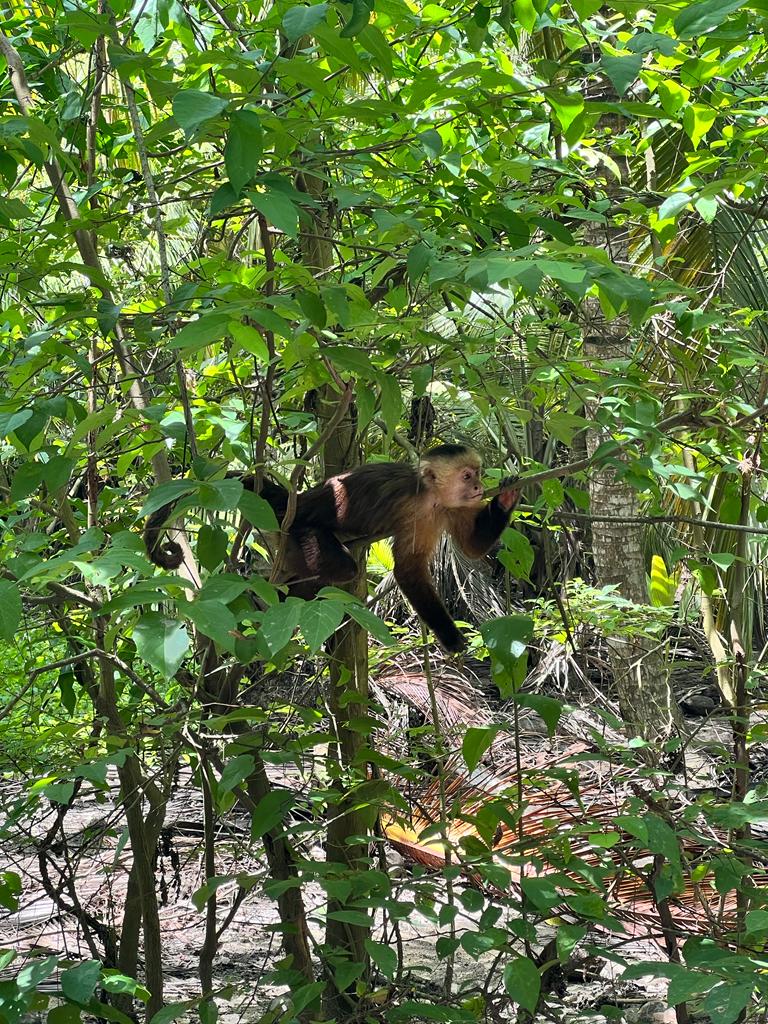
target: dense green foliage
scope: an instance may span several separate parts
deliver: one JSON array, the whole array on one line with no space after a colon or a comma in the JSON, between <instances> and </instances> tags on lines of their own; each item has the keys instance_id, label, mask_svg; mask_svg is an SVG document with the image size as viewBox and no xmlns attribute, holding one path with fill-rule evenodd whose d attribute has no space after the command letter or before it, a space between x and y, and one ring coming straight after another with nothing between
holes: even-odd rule
<instances>
[{"instance_id":1,"label":"dense green foliage","mask_svg":"<svg viewBox=\"0 0 768 1024\"><path fill-rule=\"evenodd\" d=\"M218 995L209 966L218 947L216 890L227 881L276 899L283 921L310 882L323 888L338 933L301 951L302 920L287 930L288 961L270 964L272 982L289 994L263 1020L332 1018L475 1020L508 1001L536 1016L553 964L566 970L579 949L620 960L605 936L622 932L612 880L624 873L643 885L665 953L625 975L666 977L681 1022L692 999L714 1024L727 1024L768 999L761 948L768 926L759 877L764 851L749 829L766 818L765 786L750 784L745 752L766 730L749 722L749 697L760 689L767 496L760 472L768 398L765 257L767 10L763 4L723 0L651 5L545 0L439 4L376 0L309 4L167 0L24 3L1 3L0 53L9 68L0 93L0 493L0 635L5 679L0 695L1 770L33 779L7 811L3 836L16 840L49 799L62 823L85 787L105 796L117 778L126 813L146 960L146 989L137 984L137 948L118 948L129 921L77 919L95 938L83 963L31 957L13 982L0 982L0 1020L13 1024L40 1002L39 986L63 967L54 1024L70 1024L83 1009L122 1023L135 996L162 1022L194 1006L212 1024ZM326 647L347 616L369 632L376 671L407 650L430 662L417 625L383 621L360 597L329 589L317 601L280 600L254 537L247 567L230 556L248 532L275 528L273 511L224 472L264 465L295 488L320 475L335 428L348 427L364 459L414 457L428 441L414 426L417 409L435 412L435 438L473 442L484 454L490 485L517 466L524 475L576 464L533 489L498 558L522 589L497 588L498 616L475 615L472 652L489 662L508 717L472 721L462 737L417 725L407 754L376 744L383 714L340 653L328 697L299 706L279 689L285 673L325 678ZM640 740L603 746L545 769L507 757L496 790L481 776L498 733L515 735L519 712L532 708L553 732L563 708L548 694L518 692L528 669L526 647L639 639L666 652L671 624L699 625L727 710L733 713L733 800L714 790L682 804ZM178 763L188 766L205 799L207 858L195 905L209 917L198 988L187 1004L164 1011L153 860ZM648 601L638 602L592 574L589 558L568 559L567 540L612 518L588 496L589 472L610 465L647 523ZM406 821L419 792L424 863L439 848L443 870L395 882L379 863L348 851L378 837L376 821ZM142 549L141 519L173 496L192 519L187 565L178 575L156 572ZM450 967L438 997L408 980L396 929L415 909L438 926L435 954ZM213 835L236 802L250 814L253 849L266 849L263 873L218 874ZM532 849L521 823L549 785L578 800L579 818L547 825ZM587 800L592 759L642 778L620 809ZM326 744L335 749L300 801L266 774ZM493 955L486 986L457 994L450 977L455 954ZM670 925L670 906L709 884L708 925ZM327 819L355 824L325 862L307 853L310 837L327 838ZM18 908L19 874L1 872L0 906ZM380 544L368 562L372 581L389 570L390 552ZM542 951L542 924L559 916L556 944ZM272 699L238 699L256 679ZM430 671L425 671L430 717L438 707ZM500 829L520 843L498 851ZM584 343L610 345L598 359ZM599 438L587 459L584 434Z\"/></svg>"}]
</instances>

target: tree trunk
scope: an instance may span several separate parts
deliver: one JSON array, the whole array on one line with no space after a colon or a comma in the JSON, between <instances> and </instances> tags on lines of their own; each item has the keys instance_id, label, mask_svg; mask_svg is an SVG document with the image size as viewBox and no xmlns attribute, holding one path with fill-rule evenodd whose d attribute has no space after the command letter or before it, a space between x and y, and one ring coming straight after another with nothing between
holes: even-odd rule
<instances>
[{"instance_id":1,"label":"tree trunk","mask_svg":"<svg viewBox=\"0 0 768 1024\"><path fill-rule=\"evenodd\" d=\"M609 658L622 717L630 734L638 734L647 740L663 740L680 725L679 713L672 697L663 647L657 640L639 637L608 637ZM620 596L637 604L649 604L641 526L597 521L592 524L592 546L598 586L615 585ZM584 324L584 350L588 361L598 372L603 362L631 359L634 350L629 318L623 314L609 321L604 317L598 298L589 298L581 305ZM591 513L595 516L609 516L630 519L639 515L637 492L610 467L592 471L589 488ZM588 225L586 243L604 248L615 266L630 268L627 228L623 226ZM620 190L627 180L627 162L621 154L615 152L612 156L624 179L621 183L609 172L604 183L609 195ZM608 430L595 426L587 434L587 449L590 456L611 436ZM601 119L601 127L611 129L618 135L622 119L613 114ZM587 415L593 419L598 403L596 399L588 408Z\"/></svg>"}]
</instances>

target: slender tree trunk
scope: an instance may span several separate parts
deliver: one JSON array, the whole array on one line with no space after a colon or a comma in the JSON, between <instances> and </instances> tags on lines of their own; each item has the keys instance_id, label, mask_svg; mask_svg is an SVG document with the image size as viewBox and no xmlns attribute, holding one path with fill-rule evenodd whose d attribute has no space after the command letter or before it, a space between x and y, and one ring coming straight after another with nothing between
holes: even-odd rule
<instances>
[{"instance_id":1,"label":"slender tree trunk","mask_svg":"<svg viewBox=\"0 0 768 1024\"><path fill-rule=\"evenodd\" d=\"M680 726L680 717L671 693L663 643L654 639L637 636L608 638L609 657L622 717L629 732L650 740L664 739ZM615 585L620 596L637 604L649 604L641 525L597 521L592 524L592 547L597 581L600 586ZM612 361L631 359L635 347L628 317L624 314L607 321L597 299L590 298L583 303L581 312L584 320L584 352L594 370ZM592 471L589 488L591 511L594 516L612 516L630 520L639 514L637 492L611 466ZM623 269L630 268L626 227L594 225L587 228L586 243L606 249L612 262ZM611 436L607 430L595 426L587 434L587 448L590 458ZM608 114L601 126L620 132L622 119ZM609 173L604 184L610 194L624 185ZM626 159L618 153L612 155L624 178L628 176ZM588 410L588 416L594 420L596 401Z\"/></svg>"},{"instance_id":2,"label":"slender tree trunk","mask_svg":"<svg viewBox=\"0 0 768 1024\"><path fill-rule=\"evenodd\" d=\"M360 811L349 809L348 790L357 780L354 773L360 773L366 736L351 724L367 716L368 698L368 662L367 633L355 622L347 621L329 644L330 664L329 707L331 711L335 761L330 767L338 800L330 806L326 853L327 863L337 865L339 877L352 875L352 889L348 900L329 899L325 951L331 971L351 963L359 964L362 975L369 964L364 942L370 934L370 925L353 924L330 916L351 910L360 915L368 912L355 904L354 876L361 877L368 867L368 842L353 839L370 834L371 824ZM310 171L299 175L298 186L314 199L311 228L302 233L300 240L305 265L317 275L326 273L332 264L333 252L329 239L332 228L324 214L328 207L325 182ZM360 464L361 450L357 436L355 411L352 407L323 447L324 477L342 472ZM351 1008L350 997L344 993L345 984L335 984L325 991L325 1013L342 1019ZM317 410L320 423L328 420L338 405L339 394L329 386L319 397ZM365 550L357 550L358 571L354 580L345 588L363 599L366 595Z\"/></svg>"}]
</instances>

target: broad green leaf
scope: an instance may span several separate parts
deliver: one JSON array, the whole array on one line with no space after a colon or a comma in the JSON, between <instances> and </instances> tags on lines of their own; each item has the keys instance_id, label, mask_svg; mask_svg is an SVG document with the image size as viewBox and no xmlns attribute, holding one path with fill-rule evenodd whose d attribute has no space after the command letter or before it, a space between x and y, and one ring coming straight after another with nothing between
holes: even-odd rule
<instances>
[{"instance_id":1,"label":"broad green leaf","mask_svg":"<svg viewBox=\"0 0 768 1024\"><path fill-rule=\"evenodd\" d=\"M299 624L302 616L303 602L297 598L290 597L285 602L273 606L266 610L261 620L260 631L269 651L273 655L277 654L290 640Z\"/></svg>"},{"instance_id":2,"label":"broad green leaf","mask_svg":"<svg viewBox=\"0 0 768 1024\"><path fill-rule=\"evenodd\" d=\"M395 645L395 640L386 624L368 608L358 602L353 602L346 606L347 613L377 640L387 646Z\"/></svg>"},{"instance_id":3,"label":"broad green leaf","mask_svg":"<svg viewBox=\"0 0 768 1024\"><path fill-rule=\"evenodd\" d=\"M236 342L263 364L269 363L269 351L265 339L259 330L250 325L233 321L228 324L228 331Z\"/></svg>"},{"instance_id":4,"label":"broad green leaf","mask_svg":"<svg viewBox=\"0 0 768 1024\"><path fill-rule=\"evenodd\" d=\"M351 13L340 32L341 38L353 38L365 29L369 22L371 13L373 8L373 0L351 0ZM347 0L343 0L346 9Z\"/></svg>"},{"instance_id":5,"label":"broad green leaf","mask_svg":"<svg viewBox=\"0 0 768 1024\"><path fill-rule=\"evenodd\" d=\"M462 755L470 773L474 772L481 760L483 755L491 745L500 728L496 726L487 726L483 727L469 727L466 731L462 743Z\"/></svg>"},{"instance_id":6,"label":"broad green leaf","mask_svg":"<svg viewBox=\"0 0 768 1024\"><path fill-rule=\"evenodd\" d=\"M317 652L325 641L333 634L340 624L345 614L344 606L332 600L318 599L305 603L300 612L299 626L311 653Z\"/></svg>"},{"instance_id":7,"label":"broad green leaf","mask_svg":"<svg viewBox=\"0 0 768 1024\"><path fill-rule=\"evenodd\" d=\"M695 150L703 137L707 134L717 118L717 110L700 104L689 104L685 109L683 116L683 128L690 139Z\"/></svg>"},{"instance_id":8,"label":"broad green leaf","mask_svg":"<svg viewBox=\"0 0 768 1024\"><path fill-rule=\"evenodd\" d=\"M690 91L673 79L667 79L659 84L658 91L663 110L671 117L675 117L688 101L690 97Z\"/></svg>"},{"instance_id":9,"label":"broad green leaf","mask_svg":"<svg viewBox=\"0 0 768 1024\"><path fill-rule=\"evenodd\" d=\"M36 490L41 484L43 477L43 468L41 463L30 461L24 463L18 468L13 477L9 497L12 502L22 501Z\"/></svg>"},{"instance_id":10,"label":"broad green leaf","mask_svg":"<svg viewBox=\"0 0 768 1024\"><path fill-rule=\"evenodd\" d=\"M211 526L206 524L200 527L198 532L196 550L198 558L205 569L212 571L225 560L229 544L227 532L219 527Z\"/></svg>"},{"instance_id":11,"label":"broad green leaf","mask_svg":"<svg viewBox=\"0 0 768 1024\"><path fill-rule=\"evenodd\" d=\"M276 229L283 232L291 238L296 238L298 234L298 208L286 194L273 189L265 192L249 192L248 197L251 202L267 219Z\"/></svg>"},{"instance_id":12,"label":"broad green leaf","mask_svg":"<svg viewBox=\"0 0 768 1024\"><path fill-rule=\"evenodd\" d=\"M194 1007L198 1004L199 999L192 999L188 1000L175 1002L165 1006L151 1017L149 1024L169 1024L188 1013ZM131 1018L125 1018L130 1022Z\"/></svg>"},{"instance_id":13,"label":"broad green leaf","mask_svg":"<svg viewBox=\"0 0 768 1024\"><path fill-rule=\"evenodd\" d=\"M527 957L518 957L506 964L503 973L504 986L508 994L518 1005L532 1014L536 1011L541 989L541 977L538 969L531 959Z\"/></svg>"},{"instance_id":14,"label":"broad green leaf","mask_svg":"<svg viewBox=\"0 0 768 1024\"><path fill-rule=\"evenodd\" d=\"M170 341L170 348L175 349L181 349L191 352L200 348L212 345L221 340L226 336L231 315L225 311L214 310L204 313L199 317L184 326Z\"/></svg>"},{"instance_id":15,"label":"broad green leaf","mask_svg":"<svg viewBox=\"0 0 768 1024\"><path fill-rule=\"evenodd\" d=\"M349 988L350 985L359 978L365 967L364 963L357 961L334 962L333 972L335 985L338 991L342 992Z\"/></svg>"},{"instance_id":16,"label":"broad green leaf","mask_svg":"<svg viewBox=\"0 0 768 1024\"><path fill-rule=\"evenodd\" d=\"M63 996L78 1003L87 1003L94 993L100 978L101 970L101 965L99 961L89 960L81 963L74 967L64 971L61 976L61 985Z\"/></svg>"},{"instance_id":17,"label":"broad green leaf","mask_svg":"<svg viewBox=\"0 0 768 1024\"><path fill-rule=\"evenodd\" d=\"M253 774L255 767L255 762L253 756L246 754L241 754L229 759L226 763L217 787L219 793L225 793L230 792Z\"/></svg>"},{"instance_id":18,"label":"broad green leaf","mask_svg":"<svg viewBox=\"0 0 768 1024\"><path fill-rule=\"evenodd\" d=\"M504 698L508 696L512 690L520 685L525 675L527 663L527 644L532 634L533 624L531 617L520 615L509 615L487 622L481 626L481 633L491 656L494 678Z\"/></svg>"},{"instance_id":19,"label":"broad green leaf","mask_svg":"<svg viewBox=\"0 0 768 1024\"><path fill-rule=\"evenodd\" d=\"M7 641L12 641L16 635L22 616L22 606L21 595L17 584L8 580L0 580L0 639Z\"/></svg>"},{"instance_id":20,"label":"broad green leaf","mask_svg":"<svg viewBox=\"0 0 768 1024\"><path fill-rule=\"evenodd\" d=\"M365 947L372 960L381 971L384 976L390 979L394 977L398 966L398 959L397 952L391 946L366 938L365 943Z\"/></svg>"},{"instance_id":21,"label":"broad green leaf","mask_svg":"<svg viewBox=\"0 0 768 1024\"><path fill-rule=\"evenodd\" d=\"M679 39L690 39L696 36L704 34L718 28L727 18L730 14L742 8L747 0L703 0L703 2L692 3L681 11L677 16L674 23L675 31Z\"/></svg>"},{"instance_id":22,"label":"broad green leaf","mask_svg":"<svg viewBox=\"0 0 768 1024\"><path fill-rule=\"evenodd\" d=\"M236 876L228 875L209 877L205 883L192 894L191 899L192 903L199 912L203 911L207 903L219 888L232 882Z\"/></svg>"},{"instance_id":23,"label":"broad green leaf","mask_svg":"<svg viewBox=\"0 0 768 1024\"><path fill-rule=\"evenodd\" d=\"M542 695L524 693L526 694L515 694L514 699L515 703L521 706L530 708L536 712L546 724L549 735L553 737L563 710L563 704L554 698Z\"/></svg>"},{"instance_id":24,"label":"broad green leaf","mask_svg":"<svg viewBox=\"0 0 768 1024\"><path fill-rule=\"evenodd\" d=\"M251 826L251 834L254 839L260 838L281 824L294 802L294 797L292 793L286 790L274 789L261 800L252 813Z\"/></svg>"},{"instance_id":25,"label":"broad green leaf","mask_svg":"<svg viewBox=\"0 0 768 1024\"><path fill-rule=\"evenodd\" d=\"M179 602L178 606L180 613L185 614L189 617L200 632L209 637L230 653L234 653L235 645L235 638L234 633L237 624L234 616L228 608L216 601L198 599L193 602Z\"/></svg>"},{"instance_id":26,"label":"broad green leaf","mask_svg":"<svg viewBox=\"0 0 768 1024\"><path fill-rule=\"evenodd\" d=\"M301 4L288 9L283 17L282 24L283 30L288 41L292 42L304 35L310 34L314 28L325 21L328 9L328 3L322 3L309 6Z\"/></svg>"},{"instance_id":27,"label":"broad green leaf","mask_svg":"<svg viewBox=\"0 0 768 1024\"><path fill-rule=\"evenodd\" d=\"M21 409L17 411L0 413L0 436L5 437L15 432L16 429L24 425L33 415L33 409Z\"/></svg>"},{"instance_id":28,"label":"broad green leaf","mask_svg":"<svg viewBox=\"0 0 768 1024\"><path fill-rule=\"evenodd\" d=\"M566 131L575 120L584 110L584 100L580 93L566 93L554 90L547 90L546 94L562 129Z\"/></svg>"},{"instance_id":29,"label":"broad green leaf","mask_svg":"<svg viewBox=\"0 0 768 1024\"><path fill-rule=\"evenodd\" d=\"M57 969L57 958L53 956L32 960L21 968L15 980L17 985L22 992L31 991L50 976Z\"/></svg>"},{"instance_id":30,"label":"broad green leaf","mask_svg":"<svg viewBox=\"0 0 768 1024\"><path fill-rule=\"evenodd\" d=\"M656 607L671 607L674 603L678 574L668 575L663 557L657 554L652 556L650 580L650 594L651 604Z\"/></svg>"},{"instance_id":31,"label":"broad green leaf","mask_svg":"<svg viewBox=\"0 0 768 1024\"><path fill-rule=\"evenodd\" d=\"M501 540L503 545L497 556L502 565L509 571L514 578L521 579L528 579L535 559L535 554L529 541L523 534L512 527L508 527L502 534Z\"/></svg>"},{"instance_id":32,"label":"broad green leaf","mask_svg":"<svg viewBox=\"0 0 768 1024\"><path fill-rule=\"evenodd\" d=\"M178 92L173 100L173 113L176 121L189 138L204 123L218 116L228 106L228 101L222 98L207 92L193 89Z\"/></svg>"},{"instance_id":33,"label":"broad green leaf","mask_svg":"<svg viewBox=\"0 0 768 1024\"><path fill-rule=\"evenodd\" d=\"M237 503L237 508L248 522L257 529L267 532L279 530L279 523L271 506L265 499L249 490L244 489Z\"/></svg>"},{"instance_id":34,"label":"broad green leaf","mask_svg":"<svg viewBox=\"0 0 768 1024\"><path fill-rule=\"evenodd\" d=\"M720 983L707 994L702 1006L713 1024L732 1024L739 1019L740 1015L750 1001L754 987L754 982L750 980L745 982L737 983L730 981Z\"/></svg>"},{"instance_id":35,"label":"broad green leaf","mask_svg":"<svg viewBox=\"0 0 768 1024\"><path fill-rule=\"evenodd\" d=\"M151 611L143 614L133 629L133 639L140 657L159 672L165 679L170 679L175 675L189 648L189 637L183 624L175 620L164 617L160 612Z\"/></svg>"},{"instance_id":36,"label":"broad green leaf","mask_svg":"<svg viewBox=\"0 0 768 1024\"><path fill-rule=\"evenodd\" d=\"M225 167L234 191L239 195L245 185L255 177L259 169L262 153L262 142L263 132L260 118L255 111L244 109L234 112L230 119L230 128L224 150Z\"/></svg>"},{"instance_id":37,"label":"broad green leaf","mask_svg":"<svg viewBox=\"0 0 768 1024\"><path fill-rule=\"evenodd\" d=\"M692 202L692 198L689 194L681 192L676 192L666 198L659 208L658 213L659 220L663 220L674 217L688 206Z\"/></svg>"},{"instance_id":38,"label":"broad green leaf","mask_svg":"<svg viewBox=\"0 0 768 1024\"><path fill-rule=\"evenodd\" d=\"M21 878L16 872L8 871L2 871L0 874L0 906L10 911L17 911L19 902L18 898L21 891ZM0 965L0 970L1 968L6 965Z\"/></svg>"},{"instance_id":39,"label":"broad green leaf","mask_svg":"<svg viewBox=\"0 0 768 1024\"><path fill-rule=\"evenodd\" d=\"M601 58L601 64L606 74L614 86L619 96L623 96L631 84L637 79L644 59L641 54L616 55L604 52Z\"/></svg>"},{"instance_id":40,"label":"broad green leaf","mask_svg":"<svg viewBox=\"0 0 768 1024\"><path fill-rule=\"evenodd\" d=\"M175 503L179 498L184 497L198 490L201 485L201 481L191 480L176 480L153 488L139 514L139 519L148 516L169 504Z\"/></svg>"}]
</instances>

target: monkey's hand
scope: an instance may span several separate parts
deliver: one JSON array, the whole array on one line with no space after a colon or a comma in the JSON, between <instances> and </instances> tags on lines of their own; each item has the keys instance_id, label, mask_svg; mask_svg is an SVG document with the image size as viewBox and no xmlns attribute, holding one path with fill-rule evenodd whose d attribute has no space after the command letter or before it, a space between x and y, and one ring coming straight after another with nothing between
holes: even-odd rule
<instances>
[{"instance_id":1,"label":"monkey's hand","mask_svg":"<svg viewBox=\"0 0 768 1024\"><path fill-rule=\"evenodd\" d=\"M511 512L517 504L519 500L521 492L520 486L517 482L516 478L508 477L501 481L500 490L497 496L497 500L500 507L507 512Z\"/></svg>"}]
</instances>

